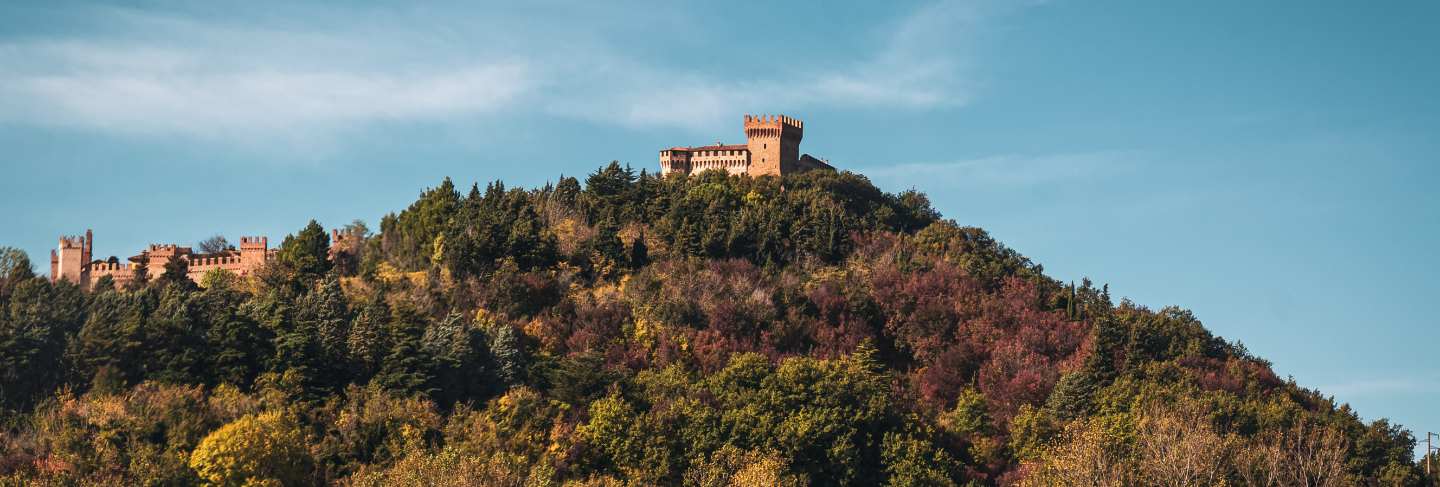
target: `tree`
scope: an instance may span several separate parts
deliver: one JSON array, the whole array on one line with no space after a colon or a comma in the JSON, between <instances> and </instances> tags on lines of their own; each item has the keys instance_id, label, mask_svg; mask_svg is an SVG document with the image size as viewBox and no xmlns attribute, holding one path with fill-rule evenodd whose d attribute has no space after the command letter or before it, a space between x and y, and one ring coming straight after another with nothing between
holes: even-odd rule
<instances>
[{"instance_id":1,"label":"tree","mask_svg":"<svg viewBox=\"0 0 1440 487\"><path fill-rule=\"evenodd\" d=\"M328 258L330 243L330 238L316 220L312 220L297 234L287 236L278 250L276 260L286 270L291 278L296 278L306 282L311 282L325 275L330 270L331 264Z\"/></svg>"},{"instance_id":2,"label":"tree","mask_svg":"<svg viewBox=\"0 0 1440 487\"><path fill-rule=\"evenodd\" d=\"M807 485L806 478L790 473L788 460L776 454L742 450L731 445L726 445L719 450L693 465L684 474L684 484L699 487L800 487Z\"/></svg>"},{"instance_id":3,"label":"tree","mask_svg":"<svg viewBox=\"0 0 1440 487\"><path fill-rule=\"evenodd\" d=\"M192 286L195 284L188 278L188 260L177 254L169 258L164 266L164 270L158 280L158 282L181 286Z\"/></svg>"},{"instance_id":4,"label":"tree","mask_svg":"<svg viewBox=\"0 0 1440 487\"><path fill-rule=\"evenodd\" d=\"M9 298L6 312L0 315L0 406L27 406L38 396L47 394L63 377L62 359L68 337L77 332L84 318L84 297L78 287L65 281L52 284L43 278L33 277L16 284Z\"/></svg>"},{"instance_id":5,"label":"tree","mask_svg":"<svg viewBox=\"0 0 1440 487\"><path fill-rule=\"evenodd\" d=\"M197 312L207 324L205 340L211 353L208 358L210 372L215 382L248 389L261 372L273 353L273 332L262 327L254 318L239 311L248 296L226 286L212 285L192 301Z\"/></svg>"},{"instance_id":6,"label":"tree","mask_svg":"<svg viewBox=\"0 0 1440 487\"><path fill-rule=\"evenodd\" d=\"M421 345L426 355L433 358L437 400L443 404L451 404L461 401L480 401L488 398L496 381L491 359L486 343L486 338L481 330L458 313L452 312L439 322L427 327L421 338Z\"/></svg>"},{"instance_id":7,"label":"tree","mask_svg":"<svg viewBox=\"0 0 1440 487\"><path fill-rule=\"evenodd\" d=\"M1348 441L1341 432L1301 419L1292 429L1268 433L1266 441L1274 446L1264 450L1279 457L1264 463L1278 467L1278 471L1270 474L1280 479L1282 485L1296 485L1319 487L1346 485L1346 459L1349 446Z\"/></svg>"},{"instance_id":8,"label":"tree","mask_svg":"<svg viewBox=\"0 0 1440 487\"><path fill-rule=\"evenodd\" d=\"M35 277L32 265L26 253L19 249L12 247L0 247L0 303L4 302L10 294L15 285Z\"/></svg>"},{"instance_id":9,"label":"tree","mask_svg":"<svg viewBox=\"0 0 1440 487\"><path fill-rule=\"evenodd\" d=\"M234 249L223 235L217 234L197 242L196 248L203 254L214 254Z\"/></svg>"},{"instance_id":10,"label":"tree","mask_svg":"<svg viewBox=\"0 0 1440 487\"><path fill-rule=\"evenodd\" d=\"M258 485L301 485L311 483L310 474L312 463L307 450L304 436L295 418L277 411L272 411L243 417L221 427L204 438L191 454L189 465L207 485L234 487Z\"/></svg>"},{"instance_id":11,"label":"tree","mask_svg":"<svg viewBox=\"0 0 1440 487\"><path fill-rule=\"evenodd\" d=\"M392 213L381 219L379 248L385 260L405 271L420 270L428 266L436 237L446 232L461 205L461 196L448 176L438 187L424 191L415 203L397 215Z\"/></svg>"},{"instance_id":12,"label":"tree","mask_svg":"<svg viewBox=\"0 0 1440 487\"><path fill-rule=\"evenodd\" d=\"M609 165L593 173L587 178L583 195L586 214L589 223L593 224L608 219L620 224L627 223L640 214L638 210L644 202L635 200L633 190L636 179L634 171L627 165L622 167L617 161L612 161Z\"/></svg>"},{"instance_id":13,"label":"tree","mask_svg":"<svg viewBox=\"0 0 1440 487\"><path fill-rule=\"evenodd\" d=\"M613 220L607 219L599 224L597 234L591 243L591 247L598 258L594 264L601 269L614 269L625 265L626 256L624 246L618 236L618 229ZM606 275L601 271L596 274Z\"/></svg>"},{"instance_id":14,"label":"tree","mask_svg":"<svg viewBox=\"0 0 1440 487\"><path fill-rule=\"evenodd\" d=\"M347 362L352 365L353 375L357 382L368 380L379 370L390 347L388 329L391 312L380 297L374 297L367 303L363 303L348 329L346 340Z\"/></svg>"},{"instance_id":15,"label":"tree","mask_svg":"<svg viewBox=\"0 0 1440 487\"><path fill-rule=\"evenodd\" d=\"M1233 446L1239 440L1217 433L1201 405L1190 403L1154 405L1142 410L1136 430L1139 470L1144 479L1165 479L1167 485L1186 486L1221 485L1229 471L1228 464Z\"/></svg>"},{"instance_id":16,"label":"tree","mask_svg":"<svg viewBox=\"0 0 1440 487\"><path fill-rule=\"evenodd\" d=\"M131 279L127 285L127 289L132 291L145 288L148 284L150 279L149 272L149 258L148 253L142 253L132 266L133 271Z\"/></svg>"},{"instance_id":17,"label":"tree","mask_svg":"<svg viewBox=\"0 0 1440 487\"><path fill-rule=\"evenodd\" d=\"M1130 446L1120 432L1097 421L1082 420L1071 423L1061 440L1036 458L1028 465L1027 474L1017 485L1024 487L1057 486L1075 486L1119 487L1130 485L1141 485L1136 476L1135 467L1128 450Z\"/></svg>"},{"instance_id":18,"label":"tree","mask_svg":"<svg viewBox=\"0 0 1440 487\"><path fill-rule=\"evenodd\" d=\"M390 325L387 334L391 340L390 348L372 382L385 390L406 394L422 393L426 395L435 391L430 387L434 380L432 359L428 354L422 344L422 337L426 328L423 318L410 306L398 306L393 309Z\"/></svg>"},{"instance_id":19,"label":"tree","mask_svg":"<svg viewBox=\"0 0 1440 487\"><path fill-rule=\"evenodd\" d=\"M202 276L199 285L206 289L233 289L240 284L241 278L231 271L219 268L215 268L208 271Z\"/></svg>"},{"instance_id":20,"label":"tree","mask_svg":"<svg viewBox=\"0 0 1440 487\"><path fill-rule=\"evenodd\" d=\"M515 328L507 324L497 323L492 320L485 324L488 352L494 363L496 376L504 387L518 385L522 383L527 362L523 348Z\"/></svg>"},{"instance_id":21,"label":"tree","mask_svg":"<svg viewBox=\"0 0 1440 487\"><path fill-rule=\"evenodd\" d=\"M0 283L23 280L34 276L34 269L28 256L24 251L17 248L5 246L0 246Z\"/></svg>"}]
</instances>

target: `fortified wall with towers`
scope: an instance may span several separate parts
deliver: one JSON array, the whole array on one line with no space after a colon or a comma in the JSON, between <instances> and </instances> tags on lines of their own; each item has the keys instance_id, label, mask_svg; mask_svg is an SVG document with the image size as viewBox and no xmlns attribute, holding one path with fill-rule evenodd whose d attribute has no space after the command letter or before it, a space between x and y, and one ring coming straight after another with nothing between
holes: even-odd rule
<instances>
[{"instance_id":1,"label":"fortified wall with towers","mask_svg":"<svg viewBox=\"0 0 1440 487\"><path fill-rule=\"evenodd\" d=\"M732 175L748 175L752 176L771 175L777 176L815 169L835 170L825 161L799 152L799 145L803 137L804 121L783 115L746 115L743 120L747 143L728 145L718 142L714 145L691 147L677 147L661 150L659 157L662 175L673 173L691 174L709 170L723 170Z\"/></svg>"},{"instance_id":2,"label":"fortified wall with towers","mask_svg":"<svg viewBox=\"0 0 1440 487\"><path fill-rule=\"evenodd\" d=\"M104 276L110 276L117 287L123 287L134 280L142 267L149 278L155 278L163 273L165 265L173 258L184 260L188 264L187 277L198 283L207 272L218 269L228 271L240 276L247 276L273 258L275 250L268 248L268 237L252 236L241 237L238 247L207 254L194 252L192 248L171 244L151 244L137 255L130 257L124 263L114 256L101 260L93 259L93 233L89 230L82 236L61 236L58 248L51 251L51 268L50 277L52 281L67 280L85 289Z\"/></svg>"}]
</instances>

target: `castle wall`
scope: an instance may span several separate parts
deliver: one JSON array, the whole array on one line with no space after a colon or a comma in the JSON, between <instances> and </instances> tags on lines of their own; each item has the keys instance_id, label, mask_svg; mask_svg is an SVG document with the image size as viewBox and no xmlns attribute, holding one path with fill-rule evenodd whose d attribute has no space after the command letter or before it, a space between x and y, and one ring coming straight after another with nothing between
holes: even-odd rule
<instances>
[{"instance_id":1,"label":"castle wall","mask_svg":"<svg viewBox=\"0 0 1440 487\"><path fill-rule=\"evenodd\" d=\"M268 248L268 239L264 237L242 237L240 249L213 254L195 254L191 248L170 244L151 244L138 255L129 259L133 261L148 259L145 269L148 278L153 279L163 274L165 265L173 258L179 258L187 262L187 278L199 283L206 273L218 269L228 271L240 276L248 276L273 258L274 250ZM118 289L133 281L140 268L139 263L98 261L90 260L93 239L89 231L84 237L62 237L58 248L52 252L52 281L67 280L88 288L95 280L110 275Z\"/></svg>"},{"instance_id":2,"label":"castle wall","mask_svg":"<svg viewBox=\"0 0 1440 487\"><path fill-rule=\"evenodd\" d=\"M122 288L127 285L133 280L136 265L128 263L113 263L101 261L91 263L91 274L92 280L98 280L102 277L109 276L113 279L117 288Z\"/></svg>"}]
</instances>

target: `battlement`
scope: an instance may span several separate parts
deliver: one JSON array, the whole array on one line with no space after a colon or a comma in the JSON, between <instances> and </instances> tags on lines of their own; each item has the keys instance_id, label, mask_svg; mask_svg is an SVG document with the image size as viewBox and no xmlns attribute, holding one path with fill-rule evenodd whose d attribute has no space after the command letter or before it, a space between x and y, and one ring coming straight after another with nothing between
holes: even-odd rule
<instances>
[{"instance_id":1,"label":"battlement","mask_svg":"<svg viewBox=\"0 0 1440 487\"><path fill-rule=\"evenodd\" d=\"M351 231L347 231L339 229L332 229L332 244L342 241L347 241L357 239L361 237L360 232Z\"/></svg>"},{"instance_id":2,"label":"battlement","mask_svg":"<svg viewBox=\"0 0 1440 487\"><path fill-rule=\"evenodd\" d=\"M59 239L59 249L83 249L85 244L85 238L82 236L61 236Z\"/></svg>"},{"instance_id":3,"label":"battlement","mask_svg":"<svg viewBox=\"0 0 1440 487\"><path fill-rule=\"evenodd\" d=\"M96 261L90 264L92 273L99 275L109 274L121 272L129 272L133 269L133 264L116 262Z\"/></svg>"},{"instance_id":4,"label":"battlement","mask_svg":"<svg viewBox=\"0 0 1440 487\"><path fill-rule=\"evenodd\" d=\"M251 249L253 250L258 249L262 250L268 248L268 238L263 236L242 236L240 239L240 249Z\"/></svg>"},{"instance_id":5,"label":"battlement","mask_svg":"<svg viewBox=\"0 0 1440 487\"><path fill-rule=\"evenodd\" d=\"M775 127L788 126L797 129L803 129L803 121L798 119L781 114L779 115L751 115L747 114L744 119L746 128L763 126L768 127Z\"/></svg>"},{"instance_id":6,"label":"battlement","mask_svg":"<svg viewBox=\"0 0 1440 487\"><path fill-rule=\"evenodd\" d=\"M760 138L778 138L793 139L797 142L803 138L803 121L786 115L750 115L746 114L744 120L744 126L747 137L751 139Z\"/></svg>"}]
</instances>

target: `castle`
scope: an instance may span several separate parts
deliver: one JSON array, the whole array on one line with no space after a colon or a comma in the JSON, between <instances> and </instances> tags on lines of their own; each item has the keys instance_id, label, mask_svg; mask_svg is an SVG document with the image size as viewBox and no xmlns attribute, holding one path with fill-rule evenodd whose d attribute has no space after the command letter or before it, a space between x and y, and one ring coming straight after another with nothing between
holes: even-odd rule
<instances>
[{"instance_id":1,"label":"castle","mask_svg":"<svg viewBox=\"0 0 1440 487\"><path fill-rule=\"evenodd\" d=\"M105 260L93 260L93 233L89 230L82 236L61 236L57 249L51 251L50 281L67 280L86 289L102 277L110 275L117 288L122 288L135 279L136 274L143 265L147 277L152 279L163 274L165 265L174 257L187 262L187 278L198 283L206 273L217 269L227 271L242 277L249 275L271 260L278 250L268 248L268 236L242 236L238 249L234 247L211 254L196 253L192 248L171 244L150 244L146 249L122 262L113 256ZM328 258L337 262L346 254L354 256L363 243L364 234L332 228Z\"/></svg>"},{"instance_id":2,"label":"castle","mask_svg":"<svg viewBox=\"0 0 1440 487\"><path fill-rule=\"evenodd\" d=\"M122 287L134 280L142 264L148 277L155 278L162 274L166 263L174 256L186 261L188 265L187 277L198 283L202 276L212 270L220 269L242 276L248 275L263 265L272 258L276 250L268 248L268 237L241 237L239 247L208 254L195 253L190 247L184 247L173 244L150 244L147 249L123 262L114 257L104 260L93 260L93 233L89 230L82 236L61 236L57 250L51 251L51 267L50 276L52 281L66 280L88 289L92 284L104 276L110 276L117 287Z\"/></svg>"},{"instance_id":3,"label":"castle","mask_svg":"<svg viewBox=\"0 0 1440 487\"><path fill-rule=\"evenodd\" d=\"M799 152L799 145L803 135L803 121L783 115L762 116L746 115L744 119L744 128L747 140L746 144L727 145L718 143L714 145L694 147L674 147L660 151L659 157L662 175L673 173L689 174L714 169L723 170L732 175L746 174L751 176L772 175L776 176L815 169L835 170L826 161Z\"/></svg>"}]
</instances>

